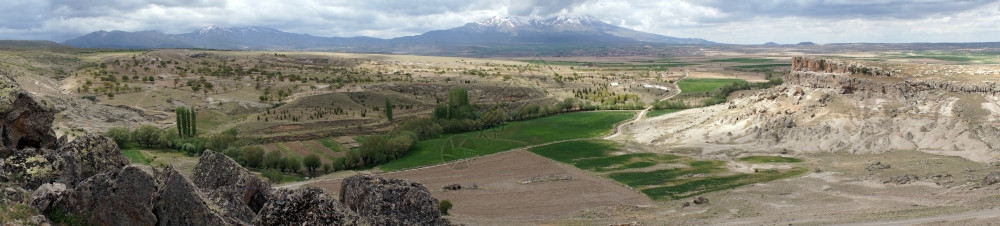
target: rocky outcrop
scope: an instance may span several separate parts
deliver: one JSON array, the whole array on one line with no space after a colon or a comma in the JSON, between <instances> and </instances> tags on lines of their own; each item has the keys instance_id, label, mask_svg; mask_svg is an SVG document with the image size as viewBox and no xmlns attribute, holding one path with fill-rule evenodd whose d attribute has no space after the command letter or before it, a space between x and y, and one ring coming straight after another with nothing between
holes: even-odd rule
<instances>
[{"instance_id":1,"label":"rocky outcrop","mask_svg":"<svg viewBox=\"0 0 1000 226\"><path fill-rule=\"evenodd\" d=\"M889 177L889 180L882 182L885 183L890 183L899 184L899 185L911 183L919 181L919 177L913 174L905 174L907 175Z\"/></svg>"},{"instance_id":2,"label":"rocky outcrop","mask_svg":"<svg viewBox=\"0 0 1000 226\"><path fill-rule=\"evenodd\" d=\"M157 221L157 216L153 214L154 203L158 196L158 190L159 186L155 171L147 165L129 165L117 171L97 175L83 181L68 195L69 211L85 218L88 223L99 225L154 225Z\"/></svg>"},{"instance_id":3,"label":"rocky outcrop","mask_svg":"<svg viewBox=\"0 0 1000 226\"><path fill-rule=\"evenodd\" d=\"M786 84L815 88L840 89L842 94L864 93L877 94L885 94L889 96L903 97L912 96L913 94L932 90L937 90L949 92L973 94L1000 95L1000 83L988 81L978 84L958 83L951 81L925 80L917 81L911 81L901 78L877 80L873 77L892 77L894 74L880 68L867 66L860 62L845 62L837 60L800 57L794 57L792 65L792 72L784 76L784 80Z\"/></svg>"},{"instance_id":4,"label":"rocky outcrop","mask_svg":"<svg viewBox=\"0 0 1000 226\"><path fill-rule=\"evenodd\" d=\"M880 67L870 66L860 62L856 62L834 59L826 59L807 57L792 57L792 71L806 71L845 74L851 74L866 75L880 77L885 77L892 76L891 71L884 69Z\"/></svg>"},{"instance_id":5,"label":"rocky outcrop","mask_svg":"<svg viewBox=\"0 0 1000 226\"><path fill-rule=\"evenodd\" d=\"M33 189L44 183L54 182L58 177L61 169L56 163L62 161L55 155L50 153L46 155L45 151L32 148L18 149L5 148L0 148L0 181L7 181L19 184L28 189Z\"/></svg>"},{"instance_id":6,"label":"rocky outcrop","mask_svg":"<svg viewBox=\"0 0 1000 226\"><path fill-rule=\"evenodd\" d=\"M48 183L40 186L33 192L29 198L29 205L35 210L40 213L44 213L57 208L63 208L66 204L66 197L68 196L63 194L68 192L66 185L59 183Z\"/></svg>"},{"instance_id":7,"label":"rocky outcrop","mask_svg":"<svg viewBox=\"0 0 1000 226\"><path fill-rule=\"evenodd\" d=\"M397 179L391 179L362 175L358 175L343 179L340 195L341 201L347 208L368 219L375 225L445 225L450 224L441 217L438 200L432 197L427 189L419 183Z\"/></svg>"},{"instance_id":8,"label":"rocky outcrop","mask_svg":"<svg viewBox=\"0 0 1000 226\"><path fill-rule=\"evenodd\" d=\"M270 185L242 167L238 163L221 153L212 151L205 151L194 169L193 176L193 182L207 197L226 211L229 216L245 222L251 222L268 200L267 196L271 191Z\"/></svg>"},{"instance_id":9,"label":"rocky outcrop","mask_svg":"<svg viewBox=\"0 0 1000 226\"><path fill-rule=\"evenodd\" d=\"M22 149L27 147L53 149L56 145L56 139L54 131L51 126L55 113L50 105L46 101L34 98L34 96L23 90L4 72L0 71L0 147L6 147Z\"/></svg>"},{"instance_id":10,"label":"rocky outcrop","mask_svg":"<svg viewBox=\"0 0 1000 226\"><path fill-rule=\"evenodd\" d=\"M197 188L191 181L170 165L163 171L163 184L161 188L161 193L157 202L154 212L158 219L157 225L227 225L231 224L220 213L220 209L209 201Z\"/></svg>"},{"instance_id":11,"label":"rocky outcrop","mask_svg":"<svg viewBox=\"0 0 1000 226\"><path fill-rule=\"evenodd\" d=\"M1000 183L1000 172L992 172L988 174L983 178L982 183L988 185L992 185L998 183Z\"/></svg>"},{"instance_id":12,"label":"rocky outcrop","mask_svg":"<svg viewBox=\"0 0 1000 226\"><path fill-rule=\"evenodd\" d=\"M129 163L115 143L110 139L98 134L90 134L79 138L56 150L27 148L21 149L0 148L0 173L0 179L7 181L13 181L23 184L25 188L33 189L43 183L56 182L62 183L73 188L77 183L100 173L116 171Z\"/></svg>"},{"instance_id":13,"label":"rocky outcrop","mask_svg":"<svg viewBox=\"0 0 1000 226\"><path fill-rule=\"evenodd\" d=\"M264 206L253 221L253 225L370 225L358 217L358 215L348 210L339 202L332 197L325 194L321 189L315 188L303 188L305 189L292 190L282 189L274 191L270 200ZM374 224L377 225L386 225L384 224Z\"/></svg>"},{"instance_id":14,"label":"rocky outcrop","mask_svg":"<svg viewBox=\"0 0 1000 226\"><path fill-rule=\"evenodd\" d=\"M129 164L129 160L124 156L115 142L111 139L98 134L89 134L76 139L65 146L61 147L56 151L61 161L56 163L56 167L61 171L58 182L73 186L78 182L100 173L116 171Z\"/></svg>"}]
</instances>

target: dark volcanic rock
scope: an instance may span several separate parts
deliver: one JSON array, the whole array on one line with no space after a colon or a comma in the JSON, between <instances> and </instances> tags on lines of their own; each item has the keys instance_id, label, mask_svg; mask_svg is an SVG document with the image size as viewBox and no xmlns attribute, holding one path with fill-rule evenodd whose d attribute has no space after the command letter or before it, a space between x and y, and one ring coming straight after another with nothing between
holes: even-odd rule
<instances>
[{"instance_id":1,"label":"dark volcanic rock","mask_svg":"<svg viewBox=\"0 0 1000 226\"><path fill-rule=\"evenodd\" d=\"M55 134L51 126L55 113L46 101L37 98L21 89L7 74L6 72L0 71L0 147L8 147L20 149L28 147L54 149L56 146L56 139Z\"/></svg>"},{"instance_id":2,"label":"dark volcanic rock","mask_svg":"<svg viewBox=\"0 0 1000 226\"><path fill-rule=\"evenodd\" d=\"M37 150L33 148L17 149L10 149L6 147L0 147L0 181L8 181L20 184L31 191L42 184L51 182L58 178L61 168L61 159L51 154L43 154L41 150Z\"/></svg>"},{"instance_id":3,"label":"dark volcanic rock","mask_svg":"<svg viewBox=\"0 0 1000 226\"><path fill-rule=\"evenodd\" d=\"M219 152L205 151L193 171L193 181L207 196L211 200L224 209L229 216L249 223L268 200L267 196L271 191L270 185L248 171L233 160Z\"/></svg>"},{"instance_id":4,"label":"dark volcanic rock","mask_svg":"<svg viewBox=\"0 0 1000 226\"><path fill-rule=\"evenodd\" d=\"M340 195L342 203L349 209L366 218L373 224L378 225L445 225L450 224L441 217L438 200L432 197L429 191L420 183L397 179L389 179L362 175L358 175L343 179Z\"/></svg>"},{"instance_id":5,"label":"dark volcanic rock","mask_svg":"<svg viewBox=\"0 0 1000 226\"><path fill-rule=\"evenodd\" d=\"M878 162L870 164L866 167L868 171L880 170L892 168L891 167L889 164L884 164L880 162Z\"/></svg>"},{"instance_id":6,"label":"dark volcanic rock","mask_svg":"<svg viewBox=\"0 0 1000 226\"><path fill-rule=\"evenodd\" d=\"M60 175L58 182L73 186L78 182L100 173L116 171L129 164L129 160L122 154L118 146L113 140L98 134L89 134L76 139L65 146L59 148L56 152L62 161L56 163L56 168L61 169Z\"/></svg>"},{"instance_id":7,"label":"dark volcanic rock","mask_svg":"<svg viewBox=\"0 0 1000 226\"><path fill-rule=\"evenodd\" d=\"M171 166L169 166L163 170L163 183L160 189L162 191L157 202L154 212L158 219L157 225L229 225L230 223L218 212L219 208L206 199L192 182Z\"/></svg>"},{"instance_id":8,"label":"dark volcanic rock","mask_svg":"<svg viewBox=\"0 0 1000 226\"><path fill-rule=\"evenodd\" d=\"M696 198L691 202L697 205L708 204L709 204L709 200L706 198L702 196L700 196Z\"/></svg>"},{"instance_id":9,"label":"dark volcanic rock","mask_svg":"<svg viewBox=\"0 0 1000 226\"><path fill-rule=\"evenodd\" d=\"M66 185L59 183L47 183L38 187L31 195L29 199L29 205L35 210L40 213L45 213L57 208L63 208L66 204L64 193L68 191Z\"/></svg>"},{"instance_id":10,"label":"dark volcanic rock","mask_svg":"<svg viewBox=\"0 0 1000 226\"><path fill-rule=\"evenodd\" d=\"M884 182L885 183L905 184L919 181L919 177L913 174L905 174L907 175L889 177L891 178L889 180Z\"/></svg>"},{"instance_id":11,"label":"dark volcanic rock","mask_svg":"<svg viewBox=\"0 0 1000 226\"><path fill-rule=\"evenodd\" d=\"M129 165L118 171L100 174L83 181L74 190L69 197L70 204L67 211L84 217L88 223L99 225L155 225L158 218L153 214L154 204L158 187L155 170L146 165Z\"/></svg>"},{"instance_id":12,"label":"dark volcanic rock","mask_svg":"<svg viewBox=\"0 0 1000 226\"><path fill-rule=\"evenodd\" d=\"M983 180L983 183L987 185L992 185L997 183L1000 182L1000 172L993 172L986 175Z\"/></svg>"},{"instance_id":13,"label":"dark volcanic rock","mask_svg":"<svg viewBox=\"0 0 1000 226\"><path fill-rule=\"evenodd\" d=\"M355 214L348 210L332 197L325 194L321 189L315 188L303 188L305 189L292 190L282 189L274 191L270 200L264 206L253 221L253 225L369 225L365 223Z\"/></svg>"}]
</instances>

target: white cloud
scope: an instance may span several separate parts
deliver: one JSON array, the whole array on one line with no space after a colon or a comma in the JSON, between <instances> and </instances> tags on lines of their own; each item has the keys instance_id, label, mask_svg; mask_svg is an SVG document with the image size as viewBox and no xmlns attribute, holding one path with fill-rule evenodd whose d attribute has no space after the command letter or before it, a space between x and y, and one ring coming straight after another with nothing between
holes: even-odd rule
<instances>
[{"instance_id":1,"label":"white cloud","mask_svg":"<svg viewBox=\"0 0 1000 226\"><path fill-rule=\"evenodd\" d=\"M323 36L369 36L385 38L419 34L427 31L451 28L497 15L536 18L560 15L591 15L615 25L638 30L672 36L701 38L724 43L755 44L771 41L786 43L809 41L822 43L841 42L961 42L994 41L1000 31L1000 4L995 0L970 0L962 1L940 0L907 1L899 0L772 0L750 1L700 0L630 1L598 0L457 0L411 1L384 0L342 1L307 0L297 1L263 0L248 1L236 0L157 0L135 1L131 0L35 1L0 0L0 39L43 39L61 41L99 30L122 30L126 31L157 30L167 33L185 33L210 25L234 27L249 26L263 26L291 32Z\"/></svg>"}]
</instances>

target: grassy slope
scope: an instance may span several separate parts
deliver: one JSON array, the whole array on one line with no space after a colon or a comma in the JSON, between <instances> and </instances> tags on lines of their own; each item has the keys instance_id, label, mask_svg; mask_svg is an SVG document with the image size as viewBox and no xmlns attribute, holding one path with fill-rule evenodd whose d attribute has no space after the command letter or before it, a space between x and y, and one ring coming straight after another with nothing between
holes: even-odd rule
<instances>
[{"instance_id":1,"label":"grassy slope","mask_svg":"<svg viewBox=\"0 0 1000 226\"><path fill-rule=\"evenodd\" d=\"M554 160L570 164L582 169L592 171L634 188L638 189L651 198L656 199L681 199L715 191L728 189L750 184L764 182L799 175L806 172L805 168L798 167L788 170L764 170L756 173L744 174L740 173L734 174L728 171L725 166L727 162L712 160L699 160L691 158L665 154L645 153L634 153L619 155L611 155L621 149L621 145L611 141L601 140L583 140L564 142L533 148L529 151ZM790 158L748 157L752 160L767 160L789 162L794 162L802 160ZM684 165L680 167L650 168L662 164Z\"/></svg>"},{"instance_id":2,"label":"grassy slope","mask_svg":"<svg viewBox=\"0 0 1000 226\"><path fill-rule=\"evenodd\" d=\"M530 145L556 141L580 138L595 137L605 134L617 123L633 117L635 112L616 111L614 112L581 112L564 114L531 120L508 123L504 126L486 130L446 135L440 138L424 141L417 143L413 149L400 158L380 166L382 170L390 171L435 164L458 159L490 154Z\"/></svg>"}]
</instances>

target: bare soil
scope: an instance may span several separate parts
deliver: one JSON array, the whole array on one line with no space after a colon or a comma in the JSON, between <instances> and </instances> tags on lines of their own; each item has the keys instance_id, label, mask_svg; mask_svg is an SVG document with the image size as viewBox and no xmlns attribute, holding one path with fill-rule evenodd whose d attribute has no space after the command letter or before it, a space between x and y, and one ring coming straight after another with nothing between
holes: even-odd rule
<instances>
[{"instance_id":1,"label":"bare soil","mask_svg":"<svg viewBox=\"0 0 1000 226\"><path fill-rule=\"evenodd\" d=\"M429 189L434 197L440 200L450 200L454 205L449 218L454 222L472 225L523 224L548 222L577 216L592 209L615 208L619 206L644 206L654 204L647 197L625 186L606 179L594 176L573 167L556 162L523 150L516 150L471 160L466 168L442 165L414 170L390 173L379 175L385 177L405 179L420 182ZM324 188L329 193L338 195L341 179L331 179L309 183L305 186ZM524 184L519 182L528 178L561 174L570 175L575 179L539 182ZM458 182L464 186L477 185L478 189L466 189L455 191L443 191L441 187Z\"/></svg>"}]
</instances>

